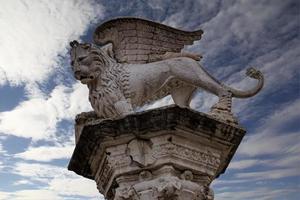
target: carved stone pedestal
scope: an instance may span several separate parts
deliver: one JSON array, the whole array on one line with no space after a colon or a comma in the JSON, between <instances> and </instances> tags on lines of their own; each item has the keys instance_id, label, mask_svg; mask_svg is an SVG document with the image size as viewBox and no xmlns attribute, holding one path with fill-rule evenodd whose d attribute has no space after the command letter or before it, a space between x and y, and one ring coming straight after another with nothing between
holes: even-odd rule
<instances>
[{"instance_id":1,"label":"carved stone pedestal","mask_svg":"<svg viewBox=\"0 0 300 200\"><path fill-rule=\"evenodd\" d=\"M187 109L171 106L130 115L122 119L111 121L101 121L91 114L85 114L78 117L76 127L76 146L68 168L78 174L96 181L98 190L109 200L168 200L172 199L181 200L206 200L213 199L213 193L209 186L214 179L224 172L243 137L245 133L243 129L235 125L230 125L216 120L205 114Z\"/></svg>"}]
</instances>

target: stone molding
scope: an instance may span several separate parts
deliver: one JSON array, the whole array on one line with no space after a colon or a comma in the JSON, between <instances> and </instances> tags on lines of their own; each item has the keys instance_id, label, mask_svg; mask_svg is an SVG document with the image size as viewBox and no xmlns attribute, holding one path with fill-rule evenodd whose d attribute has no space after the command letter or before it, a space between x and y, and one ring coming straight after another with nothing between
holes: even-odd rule
<instances>
[{"instance_id":1,"label":"stone molding","mask_svg":"<svg viewBox=\"0 0 300 200\"><path fill-rule=\"evenodd\" d=\"M244 129L214 119L205 114L175 106L170 106L162 108L146 111L113 121L103 121L91 117L87 120L78 120L76 126L81 128L76 129L77 144L68 168L78 174L96 181L98 190L109 200L119 200L124 199L128 200L169 199L176 199L180 200L191 199L200 200L213 199L212 190L208 187L214 179L224 172L245 133Z\"/></svg>"}]
</instances>

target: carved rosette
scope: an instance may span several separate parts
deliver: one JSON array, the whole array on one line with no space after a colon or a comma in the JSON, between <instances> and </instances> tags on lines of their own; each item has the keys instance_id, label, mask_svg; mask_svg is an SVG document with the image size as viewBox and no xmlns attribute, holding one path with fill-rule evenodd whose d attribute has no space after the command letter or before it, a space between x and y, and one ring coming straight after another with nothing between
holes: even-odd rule
<instances>
[{"instance_id":1,"label":"carved rosette","mask_svg":"<svg viewBox=\"0 0 300 200\"><path fill-rule=\"evenodd\" d=\"M96 118L93 123L83 124L80 133L76 133L78 138L77 145L69 165L69 169L88 178L94 179L100 192L109 200L213 200L213 193L209 186L214 179L224 172L244 134L244 130L236 126L229 125L213 119L206 115L189 110L176 107L167 107L128 116L119 120L97 122Z\"/></svg>"}]
</instances>

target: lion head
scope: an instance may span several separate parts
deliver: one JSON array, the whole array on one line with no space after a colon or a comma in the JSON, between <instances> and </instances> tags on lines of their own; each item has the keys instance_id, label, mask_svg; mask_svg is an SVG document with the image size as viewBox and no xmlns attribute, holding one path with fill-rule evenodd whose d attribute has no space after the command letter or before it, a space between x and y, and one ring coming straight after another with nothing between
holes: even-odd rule
<instances>
[{"instance_id":1,"label":"lion head","mask_svg":"<svg viewBox=\"0 0 300 200\"><path fill-rule=\"evenodd\" d=\"M74 73L74 77L82 83L87 84L96 79L101 73L103 68L104 68L108 65L107 60L107 56L104 51L103 51L97 47L88 43L79 43L76 41L74 41L70 43L70 44L72 48L70 53L71 55L71 63L72 69Z\"/></svg>"}]
</instances>

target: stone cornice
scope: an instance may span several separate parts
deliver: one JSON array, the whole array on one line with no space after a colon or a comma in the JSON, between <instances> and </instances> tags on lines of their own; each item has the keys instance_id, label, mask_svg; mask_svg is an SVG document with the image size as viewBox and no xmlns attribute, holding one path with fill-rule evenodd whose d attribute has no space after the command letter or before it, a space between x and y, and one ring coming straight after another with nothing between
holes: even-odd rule
<instances>
[{"instance_id":1,"label":"stone cornice","mask_svg":"<svg viewBox=\"0 0 300 200\"><path fill-rule=\"evenodd\" d=\"M139 112L114 121L109 120L101 121L95 117L87 120L90 121L82 125L83 127L79 133L77 133L77 144L69 164L68 169L73 171L82 176L92 179L94 179L95 172L92 172L91 168L90 159L100 147L100 144L105 141L113 140L122 136L130 136L133 138L142 139L149 134L155 134L155 132L180 130L180 134L187 134L200 135L202 137L228 147L229 151L224 158L216 176L224 173L237 148L241 141L245 133L244 129L238 126L218 121L206 114L186 108L181 108L177 106L167 106L167 107Z\"/></svg>"}]
</instances>

